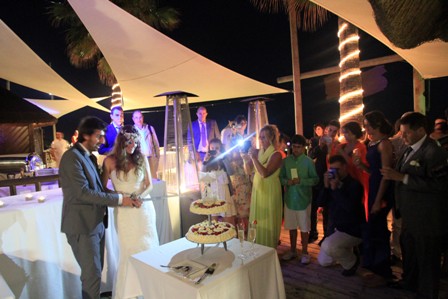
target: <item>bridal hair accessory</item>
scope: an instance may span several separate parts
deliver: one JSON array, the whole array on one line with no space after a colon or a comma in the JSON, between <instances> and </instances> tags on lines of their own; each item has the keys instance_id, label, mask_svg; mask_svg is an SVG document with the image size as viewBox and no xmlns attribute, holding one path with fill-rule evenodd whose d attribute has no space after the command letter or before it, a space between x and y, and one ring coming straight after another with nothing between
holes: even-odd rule
<instances>
[{"instance_id":1,"label":"bridal hair accessory","mask_svg":"<svg viewBox=\"0 0 448 299\"><path fill-rule=\"evenodd\" d=\"M131 129L127 129L124 127L122 127L119 132L120 134L124 136L126 140L126 144L130 144L131 139L136 140L138 140L139 136L138 132L136 131L131 127Z\"/></svg>"}]
</instances>

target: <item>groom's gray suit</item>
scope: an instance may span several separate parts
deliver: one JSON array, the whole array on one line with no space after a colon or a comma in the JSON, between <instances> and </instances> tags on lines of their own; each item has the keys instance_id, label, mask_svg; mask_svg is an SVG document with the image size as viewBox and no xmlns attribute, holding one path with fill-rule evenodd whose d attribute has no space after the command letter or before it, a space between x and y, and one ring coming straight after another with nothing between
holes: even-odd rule
<instances>
[{"instance_id":1,"label":"groom's gray suit","mask_svg":"<svg viewBox=\"0 0 448 299\"><path fill-rule=\"evenodd\" d=\"M62 214L61 231L65 233L68 241L81 268L82 293L84 298L98 298L100 291L101 273L103 261L104 247L104 233L105 227L103 220L106 214L107 206L118 206L119 200L119 195L105 192L103 187L96 167L89 157L89 154L78 142L72 148L65 152L61 160L59 172L63 196L63 205Z\"/></svg>"}]
</instances>

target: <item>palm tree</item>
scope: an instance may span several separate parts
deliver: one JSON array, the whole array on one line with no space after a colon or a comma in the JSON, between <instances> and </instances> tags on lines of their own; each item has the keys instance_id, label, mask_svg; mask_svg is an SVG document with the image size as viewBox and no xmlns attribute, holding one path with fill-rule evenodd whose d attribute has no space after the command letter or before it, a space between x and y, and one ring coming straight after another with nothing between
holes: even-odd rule
<instances>
[{"instance_id":1,"label":"palm tree","mask_svg":"<svg viewBox=\"0 0 448 299\"><path fill-rule=\"evenodd\" d=\"M62 2L53 2L48 8L48 12L53 26L57 27L62 26L67 27L66 38L68 56L72 65L79 68L89 68L96 65L100 80L105 84L109 86L114 85L117 81L109 65L91 36L81 21L66 0ZM111 0L117 5L149 25L158 29L169 30L176 29L180 22L179 14L174 8L166 7L158 7L158 0L142 0L138 1L122 0Z\"/></svg>"},{"instance_id":2,"label":"palm tree","mask_svg":"<svg viewBox=\"0 0 448 299\"><path fill-rule=\"evenodd\" d=\"M340 96L339 100L340 106L340 119L341 125L351 121L355 121L362 124L363 114L363 94L361 72L360 66L359 47L359 37L357 27L340 18L339 17L338 24L339 50L340 52L340 62L339 66L340 70Z\"/></svg>"},{"instance_id":3,"label":"palm tree","mask_svg":"<svg viewBox=\"0 0 448 299\"><path fill-rule=\"evenodd\" d=\"M294 95L295 117L295 130L297 134L303 134L302 98L301 96L300 73L299 54L298 29L302 29L305 31L314 31L328 20L329 15L327 11L321 7L314 4L307 0L250 0L260 11L273 12L277 13L281 9L285 10L289 16L292 58Z\"/></svg>"}]
</instances>

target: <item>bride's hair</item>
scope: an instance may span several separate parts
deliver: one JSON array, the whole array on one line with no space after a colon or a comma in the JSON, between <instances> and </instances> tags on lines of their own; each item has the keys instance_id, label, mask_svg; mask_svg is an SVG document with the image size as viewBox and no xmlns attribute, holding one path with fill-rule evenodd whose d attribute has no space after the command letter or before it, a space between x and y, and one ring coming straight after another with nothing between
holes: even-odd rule
<instances>
[{"instance_id":1,"label":"bride's hair","mask_svg":"<svg viewBox=\"0 0 448 299\"><path fill-rule=\"evenodd\" d=\"M131 125L124 125L120 130L117 135L111 155L111 156L115 158L116 165L116 169L117 173L121 171L123 172L125 176L134 165L134 170L136 175L143 171L144 165L144 157L141 153L140 146L140 138L138 131ZM132 154L127 154L126 149L131 139L136 142L137 146ZM128 162L132 162L131 166Z\"/></svg>"}]
</instances>

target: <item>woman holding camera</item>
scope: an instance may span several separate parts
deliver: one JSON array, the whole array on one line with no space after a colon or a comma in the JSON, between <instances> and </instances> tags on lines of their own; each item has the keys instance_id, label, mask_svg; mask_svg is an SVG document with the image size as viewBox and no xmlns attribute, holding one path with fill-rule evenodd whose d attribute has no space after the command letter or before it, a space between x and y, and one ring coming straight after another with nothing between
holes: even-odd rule
<instances>
[{"instance_id":1,"label":"woman holding camera","mask_svg":"<svg viewBox=\"0 0 448 299\"><path fill-rule=\"evenodd\" d=\"M266 125L260 131L259 139L261 147L260 150L253 148L250 149L248 155L242 155L245 162L246 170L255 169L252 191L249 222L257 221L257 243L274 248L277 247L281 229L282 215L281 185L279 177L280 169L282 165L282 156L278 149L279 132L275 125Z\"/></svg>"}]
</instances>

